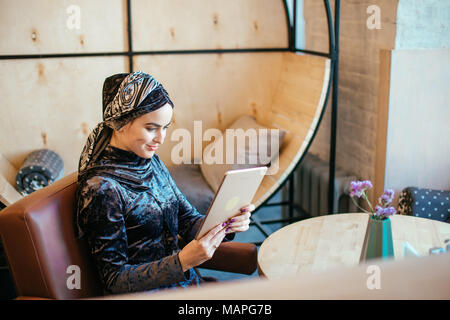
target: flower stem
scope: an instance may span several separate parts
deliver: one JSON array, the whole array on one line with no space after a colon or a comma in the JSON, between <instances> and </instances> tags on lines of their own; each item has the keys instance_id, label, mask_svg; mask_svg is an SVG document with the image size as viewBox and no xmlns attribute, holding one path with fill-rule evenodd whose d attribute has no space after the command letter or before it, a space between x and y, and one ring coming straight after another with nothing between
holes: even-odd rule
<instances>
[{"instance_id":1,"label":"flower stem","mask_svg":"<svg viewBox=\"0 0 450 320\"><path fill-rule=\"evenodd\" d=\"M374 214L374 211L369 200L366 195L364 191L363 192L362 194L364 198L368 204L370 208L372 214L373 212Z\"/></svg>"},{"instance_id":2,"label":"flower stem","mask_svg":"<svg viewBox=\"0 0 450 320\"><path fill-rule=\"evenodd\" d=\"M351 198L354 203L358 208L366 213L371 213L367 211L359 206L355 200L354 197L351 197Z\"/></svg>"}]
</instances>

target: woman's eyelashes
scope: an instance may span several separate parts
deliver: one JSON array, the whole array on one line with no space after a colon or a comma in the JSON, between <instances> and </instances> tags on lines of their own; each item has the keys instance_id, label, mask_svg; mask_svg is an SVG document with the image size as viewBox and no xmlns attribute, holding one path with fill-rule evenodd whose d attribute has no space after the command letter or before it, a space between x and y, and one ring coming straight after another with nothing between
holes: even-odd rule
<instances>
[{"instance_id":1,"label":"woman's eyelashes","mask_svg":"<svg viewBox=\"0 0 450 320\"><path fill-rule=\"evenodd\" d=\"M161 127L149 127L151 128L145 128L150 132L155 132ZM168 126L162 127L163 130L167 130L170 126L171 125L166 125Z\"/></svg>"}]
</instances>

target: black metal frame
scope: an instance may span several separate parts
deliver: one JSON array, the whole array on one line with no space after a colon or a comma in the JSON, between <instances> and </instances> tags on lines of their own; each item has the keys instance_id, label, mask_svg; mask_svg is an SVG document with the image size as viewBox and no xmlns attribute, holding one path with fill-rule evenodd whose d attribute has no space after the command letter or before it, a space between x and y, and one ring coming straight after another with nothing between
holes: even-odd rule
<instances>
[{"instance_id":1,"label":"black metal frame","mask_svg":"<svg viewBox=\"0 0 450 320\"><path fill-rule=\"evenodd\" d=\"M128 50L123 52L74 53L50 54L6 55L0 55L0 60L21 59L36 59L59 58L82 57L115 56L128 56L129 62L129 72L133 72L133 57L136 55L156 55L179 54L206 54L229 53L268 52L298 52L330 58L331 62L331 68L330 75L324 107L320 115L317 127L312 136L311 141L306 148L304 153L291 172L278 187L273 194L259 206L282 206L287 205L289 208L289 218L274 220L260 221L253 216L252 219L252 224L257 226L260 231L267 237L271 233L264 228L264 224L284 222L292 222L309 216L299 206L294 203L294 173L313 141L324 114L325 108L328 101L331 85L333 89L332 102L332 112L330 142L329 200L329 213L333 212L334 179L335 173L336 133L337 113L337 101L339 32L340 10L340 0L335 0L335 4L334 23L329 0L324 0L324 6L326 11L329 35L329 53L320 52L296 48L297 0L293 0L293 25L291 26L287 4L287 0L283 0L285 10L288 32L288 48L253 48L231 49L215 49L148 51L133 51L131 4L131 0L127 0L127 26ZM288 201L284 201L277 203L269 203L270 199L289 181ZM294 218L294 210L296 210L300 215Z\"/></svg>"}]
</instances>

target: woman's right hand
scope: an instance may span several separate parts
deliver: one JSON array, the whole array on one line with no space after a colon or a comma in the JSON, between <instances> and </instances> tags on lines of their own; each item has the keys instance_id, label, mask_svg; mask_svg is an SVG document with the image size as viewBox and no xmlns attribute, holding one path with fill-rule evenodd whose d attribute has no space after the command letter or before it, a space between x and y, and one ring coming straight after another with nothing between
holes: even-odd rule
<instances>
[{"instance_id":1,"label":"woman's right hand","mask_svg":"<svg viewBox=\"0 0 450 320\"><path fill-rule=\"evenodd\" d=\"M181 250L179 254L179 258L183 271L184 272L191 268L195 267L212 258L215 251L221 243L225 236L227 227L226 223L217 226L211 230L201 238L197 240L195 239L190 242Z\"/></svg>"}]
</instances>

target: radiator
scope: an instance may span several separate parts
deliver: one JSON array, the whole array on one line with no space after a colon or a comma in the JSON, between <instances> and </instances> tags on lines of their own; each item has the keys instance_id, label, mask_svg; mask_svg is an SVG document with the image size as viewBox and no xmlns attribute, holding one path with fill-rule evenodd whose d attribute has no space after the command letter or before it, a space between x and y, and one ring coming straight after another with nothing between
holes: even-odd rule
<instances>
[{"instance_id":1,"label":"radiator","mask_svg":"<svg viewBox=\"0 0 450 320\"><path fill-rule=\"evenodd\" d=\"M299 166L294 173L294 201L301 209L312 217L328 214L328 198L329 170L328 163L309 153L307 153ZM334 194L333 211L337 213L360 212L349 196L349 192L348 188L351 181L357 180L357 177L336 167L335 175Z\"/></svg>"}]
</instances>

